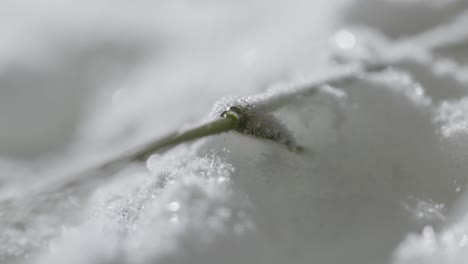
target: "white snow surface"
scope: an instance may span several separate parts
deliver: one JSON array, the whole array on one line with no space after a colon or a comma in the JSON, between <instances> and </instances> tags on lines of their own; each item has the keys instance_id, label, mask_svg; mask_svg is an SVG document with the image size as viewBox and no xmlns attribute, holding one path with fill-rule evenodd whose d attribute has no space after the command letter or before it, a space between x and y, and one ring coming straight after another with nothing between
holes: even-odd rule
<instances>
[{"instance_id":1,"label":"white snow surface","mask_svg":"<svg viewBox=\"0 0 468 264\"><path fill-rule=\"evenodd\" d=\"M109 0L56 1L5 0L0 2L0 264L29 263L39 264L78 263L100 264L115 263L209 264L214 263L429 264L438 263L457 264L468 262L468 196L465 191L468 178L468 2L461 0L375 0L285 1L185 0L137 1ZM297 153L276 142L230 132L185 143L150 157L147 162L128 162L115 170L91 172L77 180L77 173L129 147L212 118L233 104L247 105L274 114L263 121L286 134L305 150Z\"/></svg>"}]
</instances>

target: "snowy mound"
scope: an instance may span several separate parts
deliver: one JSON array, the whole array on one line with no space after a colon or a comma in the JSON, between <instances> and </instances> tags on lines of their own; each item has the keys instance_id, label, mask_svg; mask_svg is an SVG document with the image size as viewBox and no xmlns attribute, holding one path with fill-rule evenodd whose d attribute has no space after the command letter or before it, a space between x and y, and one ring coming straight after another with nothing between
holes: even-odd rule
<instances>
[{"instance_id":1,"label":"snowy mound","mask_svg":"<svg viewBox=\"0 0 468 264\"><path fill-rule=\"evenodd\" d=\"M323 263L459 264L468 262L468 198L466 194L468 145L468 6L464 1L336 0L323 3L302 0L282 1L112 1L44 1L37 3L23 0L0 2L0 144L0 263L168 263L206 264L215 263ZM151 156L147 161L126 162L104 170L93 170L94 163L122 154L128 147L217 118L232 106L248 116L244 128L182 144Z\"/></svg>"}]
</instances>

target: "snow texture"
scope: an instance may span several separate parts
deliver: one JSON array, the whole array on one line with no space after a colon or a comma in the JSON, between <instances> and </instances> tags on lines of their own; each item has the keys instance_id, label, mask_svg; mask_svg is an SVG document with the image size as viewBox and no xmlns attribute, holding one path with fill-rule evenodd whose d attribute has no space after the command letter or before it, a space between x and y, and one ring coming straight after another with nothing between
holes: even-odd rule
<instances>
[{"instance_id":1,"label":"snow texture","mask_svg":"<svg viewBox=\"0 0 468 264\"><path fill-rule=\"evenodd\" d=\"M212 263L431 264L439 263L456 264L468 262L468 197L466 192L468 147L468 3L463 0L380 0L286 1L172 1L55 1L8 0L0 2L0 264L32 263L36 264L81 263L97 264L114 263L208 264ZM218 117L230 107L238 107L248 118L242 129L185 143L151 157L145 162L128 162L117 168L92 171L79 181L75 174L138 143ZM300 146L304 151L289 151Z\"/></svg>"}]
</instances>

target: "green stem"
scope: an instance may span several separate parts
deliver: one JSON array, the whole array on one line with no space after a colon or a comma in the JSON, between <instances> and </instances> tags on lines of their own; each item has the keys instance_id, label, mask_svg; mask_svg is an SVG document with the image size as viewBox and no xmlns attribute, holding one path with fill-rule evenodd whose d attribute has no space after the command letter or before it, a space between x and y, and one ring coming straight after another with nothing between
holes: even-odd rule
<instances>
[{"instance_id":1,"label":"green stem","mask_svg":"<svg viewBox=\"0 0 468 264\"><path fill-rule=\"evenodd\" d=\"M155 140L118 156L99 163L85 169L66 178L46 185L46 187L41 189L34 189L30 190L30 195L48 195L52 193L64 194L64 190L87 184L96 184L96 181L102 181L123 167L128 161L137 160L144 160L154 153L163 150L168 147L196 139L237 129L241 126L241 122L244 118L242 113L238 113L234 111L228 110L217 119L197 127L181 132L175 132L163 138ZM7 199L2 201L11 202L14 200Z\"/></svg>"},{"instance_id":2,"label":"green stem","mask_svg":"<svg viewBox=\"0 0 468 264\"><path fill-rule=\"evenodd\" d=\"M90 167L72 177L66 179L60 183L53 184L48 191L59 190L82 184L89 178L95 178L96 174L101 174L101 179L111 175L114 172L119 170L125 162L140 160L145 160L154 153L164 150L169 147L200 138L233 130L237 130L241 132L245 128L246 122L256 122L248 117L245 112L235 106L231 106L231 108L222 114L220 118L197 127L181 132L175 132L164 137L145 144L141 146L127 151L120 155ZM268 112L274 111L300 96L308 96L314 94L320 86L327 84L337 84L357 80L362 72L371 72L380 70L381 67L367 66L362 70L356 70L346 71L340 74L301 86L293 90L278 94L277 96L269 97L267 101L259 102L259 106Z\"/></svg>"},{"instance_id":3,"label":"green stem","mask_svg":"<svg viewBox=\"0 0 468 264\"><path fill-rule=\"evenodd\" d=\"M143 160L147 158L152 154L167 147L176 145L185 142L200 138L225 132L239 128L240 122L240 118L238 114L230 111L227 111L221 118L195 128L182 132L176 132L158 140L148 144L137 150L128 157L132 160Z\"/></svg>"},{"instance_id":4,"label":"green stem","mask_svg":"<svg viewBox=\"0 0 468 264\"><path fill-rule=\"evenodd\" d=\"M168 147L200 138L225 132L238 129L241 126L242 114L232 111L226 111L220 118L194 128L180 132L175 132L164 137L145 144L120 155L90 167L76 174L72 177L68 178L63 181L53 184L43 192L52 192L70 188L81 184L91 178L96 179L96 174L101 174L99 178L102 180L106 176L110 176L113 172L117 171L125 164L129 161L141 160L145 160L154 153L165 150Z\"/></svg>"}]
</instances>

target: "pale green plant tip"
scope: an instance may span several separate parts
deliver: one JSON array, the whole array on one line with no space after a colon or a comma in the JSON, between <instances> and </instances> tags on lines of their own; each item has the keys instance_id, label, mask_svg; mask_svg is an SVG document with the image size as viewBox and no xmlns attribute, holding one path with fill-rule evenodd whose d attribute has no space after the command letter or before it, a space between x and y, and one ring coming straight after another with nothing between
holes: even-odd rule
<instances>
[{"instance_id":1,"label":"pale green plant tip","mask_svg":"<svg viewBox=\"0 0 468 264\"><path fill-rule=\"evenodd\" d=\"M297 153L303 152L303 148L297 145L295 140L289 130L272 115L254 107L239 106L235 105L230 107L220 115L217 119L202 125L186 131L172 134L153 143L142 147L141 149L130 155L130 160L145 160L154 153L166 148L197 139L234 130L242 134L249 135L263 139L271 140L287 146L290 151Z\"/></svg>"},{"instance_id":2,"label":"pale green plant tip","mask_svg":"<svg viewBox=\"0 0 468 264\"><path fill-rule=\"evenodd\" d=\"M138 151L133 154L131 158L137 160L142 160L146 159L151 155L156 152L164 148L177 145L182 143L201 138L208 136L230 131L238 129L240 126L240 122L241 118L238 113L229 110L224 113L217 119L197 127L188 130L183 132L175 133L171 134L164 138L158 140L149 145L144 146Z\"/></svg>"}]
</instances>

